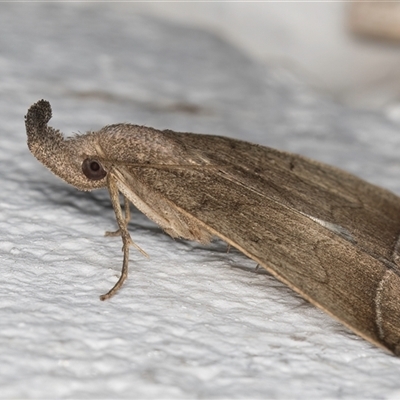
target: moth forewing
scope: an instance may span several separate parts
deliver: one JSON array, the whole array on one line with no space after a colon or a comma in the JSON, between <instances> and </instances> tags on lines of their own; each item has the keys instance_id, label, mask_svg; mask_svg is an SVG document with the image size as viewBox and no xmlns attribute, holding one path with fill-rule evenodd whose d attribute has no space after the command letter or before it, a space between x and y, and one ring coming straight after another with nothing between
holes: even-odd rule
<instances>
[{"instance_id":1,"label":"moth forewing","mask_svg":"<svg viewBox=\"0 0 400 400\"><path fill-rule=\"evenodd\" d=\"M103 299L112 296L127 277L129 248L132 243L127 227L127 210L124 218L119 201L119 192L172 236L205 242L215 235L242 251L312 303L324 310L370 342L400 355L400 275L399 270L400 198L391 193L340 170L296 155L228 138L158 130L126 124L111 125L95 132L64 140L59 132L47 126L51 113L50 103L42 100L29 108L26 120L29 147L35 156L56 174L79 189L90 190L100 187L108 187L123 243L124 259L121 278Z\"/></svg>"}]
</instances>

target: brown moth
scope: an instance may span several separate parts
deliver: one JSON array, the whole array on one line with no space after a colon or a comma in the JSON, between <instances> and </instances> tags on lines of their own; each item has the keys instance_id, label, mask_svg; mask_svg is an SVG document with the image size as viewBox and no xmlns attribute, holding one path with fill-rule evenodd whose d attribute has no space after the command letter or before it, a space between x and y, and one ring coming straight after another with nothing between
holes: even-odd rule
<instances>
[{"instance_id":1,"label":"brown moth","mask_svg":"<svg viewBox=\"0 0 400 400\"><path fill-rule=\"evenodd\" d=\"M129 217L129 201L172 236L207 243L215 235L251 258L310 302L320 308L369 341L400 356L400 197L333 167L296 155L225 137L157 130L137 125L121 124L107 126L98 131L65 139L59 131L46 125L53 115L48 101L40 100L29 108L26 118L28 145L34 156L54 173L80 190L89 190L108 187L119 228L114 234L122 237L124 258L121 277L112 289L100 299L105 300L115 294L128 276L129 245L133 244L127 228ZM119 193L124 196L125 212L120 208Z\"/></svg>"}]
</instances>

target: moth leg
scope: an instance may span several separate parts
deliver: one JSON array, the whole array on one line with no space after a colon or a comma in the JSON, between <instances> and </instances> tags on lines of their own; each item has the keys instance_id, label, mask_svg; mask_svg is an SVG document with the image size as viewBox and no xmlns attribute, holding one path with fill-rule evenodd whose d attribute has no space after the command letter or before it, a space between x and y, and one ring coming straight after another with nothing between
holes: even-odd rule
<instances>
[{"instance_id":1,"label":"moth leg","mask_svg":"<svg viewBox=\"0 0 400 400\"><path fill-rule=\"evenodd\" d=\"M111 200L119 228L118 231L122 239L123 245L122 250L124 255L123 260L123 264L120 278L112 288L105 294L100 296L100 300L104 301L105 300L111 298L121 287L128 276L129 252L129 248L131 244L142 252L142 254L147 255L142 249L133 242L129 233L127 227L129 221L126 217L125 213L125 218L124 218L119 200L119 192L114 178L110 172L108 175L107 182ZM125 208L127 203L127 199L125 197ZM124 212L126 213L126 207Z\"/></svg>"},{"instance_id":2,"label":"moth leg","mask_svg":"<svg viewBox=\"0 0 400 400\"><path fill-rule=\"evenodd\" d=\"M124 197L124 208L125 224L126 228L128 225L131 217L130 210L130 206L129 201L125 195ZM115 237L116 236L121 236L121 229L117 229L116 231L107 231L105 232L105 236Z\"/></svg>"},{"instance_id":3,"label":"moth leg","mask_svg":"<svg viewBox=\"0 0 400 400\"><path fill-rule=\"evenodd\" d=\"M125 195L124 198L124 229L126 229L126 231L131 218L130 208L130 204L128 199ZM122 236L121 232L121 228L120 228L115 231L107 231L105 232L105 236L109 237ZM148 258L149 257L147 253L137 245L130 238L130 244L134 247L143 255Z\"/></svg>"}]
</instances>

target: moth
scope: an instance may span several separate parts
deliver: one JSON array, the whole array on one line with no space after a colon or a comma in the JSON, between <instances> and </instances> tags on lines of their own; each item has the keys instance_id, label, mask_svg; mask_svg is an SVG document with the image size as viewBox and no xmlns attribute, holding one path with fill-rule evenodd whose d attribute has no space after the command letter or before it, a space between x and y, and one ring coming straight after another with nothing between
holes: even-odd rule
<instances>
[{"instance_id":1,"label":"moth","mask_svg":"<svg viewBox=\"0 0 400 400\"><path fill-rule=\"evenodd\" d=\"M129 203L133 204L171 236L207 243L214 237L218 237L248 256L311 303L323 310L365 339L400 356L400 198L388 191L366 182L348 173L301 156L226 137L158 130L147 127L128 124L109 125L98 131L66 138L57 130L47 125L53 114L49 102L41 100L30 107L25 118L29 149L35 157L55 174L81 191L108 187L119 230L108 235L121 235L123 245L123 264L120 278L113 288L100 299L105 300L114 295L128 276L129 246L134 244L127 228L130 216ZM124 196L124 209L120 206L119 193Z\"/></svg>"}]
</instances>

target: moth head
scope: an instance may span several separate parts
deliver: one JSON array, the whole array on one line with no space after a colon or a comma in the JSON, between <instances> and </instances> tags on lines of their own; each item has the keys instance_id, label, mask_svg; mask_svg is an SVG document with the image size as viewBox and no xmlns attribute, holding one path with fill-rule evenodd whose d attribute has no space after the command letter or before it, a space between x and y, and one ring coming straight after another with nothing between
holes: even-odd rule
<instances>
[{"instance_id":1,"label":"moth head","mask_svg":"<svg viewBox=\"0 0 400 400\"><path fill-rule=\"evenodd\" d=\"M55 174L70 184L82 190L91 190L107 186L107 165L101 162L100 158L96 149L96 137L94 133L89 133L69 138L64 138L61 132L47 125L52 116L52 111L49 101L41 100L30 107L25 118L25 122L29 148L32 153L38 160Z\"/></svg>"}]
</instances>

